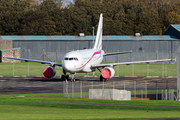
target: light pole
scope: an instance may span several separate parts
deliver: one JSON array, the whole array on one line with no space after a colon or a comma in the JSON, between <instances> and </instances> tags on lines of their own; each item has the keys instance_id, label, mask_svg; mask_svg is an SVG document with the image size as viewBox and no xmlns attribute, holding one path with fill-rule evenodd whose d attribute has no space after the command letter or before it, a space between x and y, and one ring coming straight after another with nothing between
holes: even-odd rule
<instances>
[{"instance_id":1,"label":"light pole","mask_svg":"<svg viewBox=\"0 0 180 120\"><path fill-rule=\"evenodd\" d=\"M93 47L94 45L94 26L92 27L93 31Z\"/></svg>"}]
</instances>

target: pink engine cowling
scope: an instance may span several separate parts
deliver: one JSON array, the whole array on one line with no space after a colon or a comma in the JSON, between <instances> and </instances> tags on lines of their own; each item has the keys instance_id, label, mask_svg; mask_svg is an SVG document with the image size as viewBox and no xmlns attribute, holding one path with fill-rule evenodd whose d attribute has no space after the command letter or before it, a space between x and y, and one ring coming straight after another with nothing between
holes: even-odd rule
<instances>
[{"instance_id":1,"label":"pink engine cowling","mask_svg":"<svg viewBox=\"0 0 180 120\"><path fill-rule=\"evenodd\" d=\"M45 67L43 70L43 74L46 78L50 78L54 76L56 73L56 69L54 67L48 66L49 67Z\"/></svg>"},{"instance_id":2,"label":"pink engine cowling","mask_svg":"<svg viewBox=\"0 0 180 120\"><path fill-rule=\"evenodd\" d=\"M101 72L102 77L106 79L112 78L113 77L115 73L114 69L110 67L105 67L107 68L104 68Z\"/></svg>"}]
</instances>

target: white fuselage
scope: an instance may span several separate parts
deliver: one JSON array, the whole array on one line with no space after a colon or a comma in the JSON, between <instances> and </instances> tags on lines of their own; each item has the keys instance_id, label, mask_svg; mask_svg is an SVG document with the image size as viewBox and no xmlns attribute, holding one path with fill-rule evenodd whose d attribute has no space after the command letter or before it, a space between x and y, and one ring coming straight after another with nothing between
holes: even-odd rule
<instances>
[{"instance_id":1,"label":"white fuselage","mask_svg":"<svg viewBox=\"0 0 180 120\"><path fill-rule=\"evenodd\" d=\"M102 62L103 58L104 51L103 50L93 49L87 49L85 50L81 50L68 52L64 57L62 61L62 66L65 71L70 73L74 73L79 72L79 73L86 72L92 72L96 70L97 69L91 69L91 65L94 64L100 64Z\"/></svg>"}]
</instances>

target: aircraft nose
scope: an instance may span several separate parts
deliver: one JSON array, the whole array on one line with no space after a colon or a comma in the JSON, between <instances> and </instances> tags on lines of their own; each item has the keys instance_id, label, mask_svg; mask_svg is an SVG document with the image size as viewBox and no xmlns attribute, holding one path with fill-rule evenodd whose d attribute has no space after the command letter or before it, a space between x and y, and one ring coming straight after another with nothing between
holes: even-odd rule
<instances>
[{"instance_id":1,"label":"aircraft nose","mask_svg":"<svg viewBox=\"0 0 180 120\"><path fill-rule=\"evenodd\" d=\"M71 69L71 64L70 64L67 62L65 62L64 65L64 69L67 71L71 71L72 67Z\"/></svg>"}]
</instances>

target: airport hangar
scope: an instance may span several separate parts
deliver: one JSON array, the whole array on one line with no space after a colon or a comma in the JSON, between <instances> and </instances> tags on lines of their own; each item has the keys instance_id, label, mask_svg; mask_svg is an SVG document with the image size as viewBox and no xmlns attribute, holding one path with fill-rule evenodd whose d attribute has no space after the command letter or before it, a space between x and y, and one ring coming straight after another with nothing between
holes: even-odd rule
<instances>
[{"instance_id":1,"label":"airport hangar","mask_svg":"<svg viewBox=\"0 0 180 120\"><path fill-rule=\"evenodd\" d=\"M147 35L139 36L103 36L103 43L102 48L107 52L128 51L132 50L133 54L127 53L129 54L122 54L118 56L117 55L111 56L107 56L104 60L104 61L109 62L116 62L135 61L144 60L159 59L176 58L177 54L177 50L180 45L180 24L172 24L168 28L163 35L158 35L154 36L150 35L146 36ZM44 50L46 55L53 61L60 61L64 58L63 57L68 51L85 49L92 48L93 46L93 36L86 36L82 37L78 36L0 36L0 50L3 51L12 51L18 49L20 49L20 55L19 57L24 58L36 59L40 57L43 53L43 49ZM10 57L18 57L13 53ZM3 56L1 53L1 60ZM39 59L41 60L44 58L42 57ZM45 60L48 60L46 56ZM96 38L95 36L94 39Z\"/></svg>"}]
</instances>

